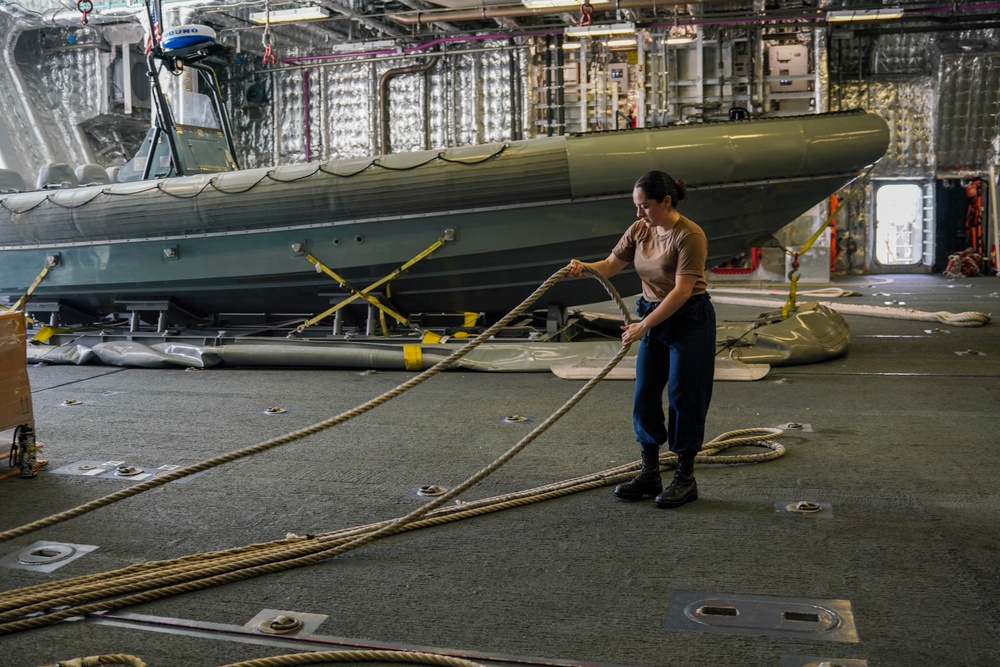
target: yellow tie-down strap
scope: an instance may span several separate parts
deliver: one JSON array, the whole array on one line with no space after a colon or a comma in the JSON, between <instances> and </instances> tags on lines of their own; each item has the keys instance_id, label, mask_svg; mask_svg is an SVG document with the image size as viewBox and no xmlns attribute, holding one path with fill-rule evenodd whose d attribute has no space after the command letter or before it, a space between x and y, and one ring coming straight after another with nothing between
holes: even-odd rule
<instances>
[{"instance_id":1,"label":"yellow tie-down strap","mask_svg":"<svg viewBox=\"0 0 1000 667\"><path fill-rule=\"evenodd\" d=\"M422 349L420 345L416 344L403 344L403 352L405 369L409 371L419 371L423 369L422 354Z\"/></svg>"},{"instance_id":2,"label":"yellow tie-down strap","mask_svg":"<svg viewBox=\"0 0 1000 667\"><path fill-rule=\"evenodd\" d=\"M7 309L0 305L0 310L21 311L33 294L35 290L48 274L50 269L47 265L36 277L26 291L24 295L19 298L20 299Z\"/></svg>"},{"instance_id":3,"label":"yellow tie-down strap","mask_svg":"<svg viewBox=\"0 0 1000 667\"><path fill-rule=\"evenodd\" d=\"M307 328L316 324L345 306L358 299L363 299L381 311L380 317L383 321L383 330L385 330L384 315L388 315L404 325L408 322L407 318L382 303L374 296L368 293L399 276L412 266L449 241L454 240L454 230L446 230L445 235L437 240L423 251L384 277L361 290L356 289L334 271L325 265L310 253L305 252L304 256L318 271L323 273L338 283L340 287L350 294L346 299L320 314L306 321L295 330L299 334Z\"/></svg>"}]
</instances>

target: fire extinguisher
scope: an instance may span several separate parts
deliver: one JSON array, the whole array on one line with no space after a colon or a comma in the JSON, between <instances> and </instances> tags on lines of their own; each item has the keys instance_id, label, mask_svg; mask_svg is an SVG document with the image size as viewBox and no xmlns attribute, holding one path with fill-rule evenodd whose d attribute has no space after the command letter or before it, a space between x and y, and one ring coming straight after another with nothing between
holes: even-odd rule
<instances>
[{"instance_id":1,"label":"fire extinguisher","mask_svg":"<svg viewBox=\"0 0 1000 667\"><path fill-rule=\"evenodd\" d=\"M10 468L20 467L20 478L31 478L36 477L37 449L34 429L29 425L20 425L15 429L9 459Z\"/></svg>"}]
</instances>

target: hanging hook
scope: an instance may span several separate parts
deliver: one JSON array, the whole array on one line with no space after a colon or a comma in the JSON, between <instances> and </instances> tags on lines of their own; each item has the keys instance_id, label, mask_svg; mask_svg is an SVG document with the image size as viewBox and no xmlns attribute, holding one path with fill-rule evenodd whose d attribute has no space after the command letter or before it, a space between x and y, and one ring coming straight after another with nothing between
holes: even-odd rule
<instances>
[{"instance_id":1,"label":"hanging hook","mask_svg":"<svg viewBox=\"0 0 1000 667\"><path fill-rule=\"evenodd\" d=\"M276 63L276 58L272 38L270 16L270 2L267 0L265 2L265 25L262 37L262 42L265 48L263 58L263 63L267 65Z\"/></svg>"},{"instance_id":2,"label":"hanging hook","mask_svg":"<svg viewBox=\"0 0 1000 667\"><path fill-rule=\"evenodd\" d=\"M88 15L92 12L94 8L92 0L78 0L76 7L82 14L82 23L86 26L88 23Z\"/></svg>"},{"instance_id":3,"label":"hanging hook","mask_svg":"<svg viewBox=\"0 0 1000 667\"><path fill-rule=\"evenodd\" d=\"M589 0L585 0L585 2L581 5L580 10L581 14L580 23L581 26L588 26L592 24L592 16L594 9L593 5L590 4Z\"/></svg>"}]
</instances>

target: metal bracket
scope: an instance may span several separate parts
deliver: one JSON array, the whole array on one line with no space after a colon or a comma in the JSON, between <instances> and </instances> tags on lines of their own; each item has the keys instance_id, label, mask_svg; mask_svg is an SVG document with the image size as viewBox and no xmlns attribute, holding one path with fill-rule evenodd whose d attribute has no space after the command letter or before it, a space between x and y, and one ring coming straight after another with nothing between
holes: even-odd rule
<instances>
[{"instance_id":1,"label":"metal bracket","mask_svg":"<svg viewBox=\"0 0 1000 667\"><path fill-rule=\"evenodd\" d=\"M184 308L169 298L163 299L139 300L119 300L115 302L129 312L129 331L134 333L139 331L140 319L140 312L158 312L157 327L157 333L165 333L170 320L180 325L200 320L198 315Z\"/></svg>"}]
</instances>

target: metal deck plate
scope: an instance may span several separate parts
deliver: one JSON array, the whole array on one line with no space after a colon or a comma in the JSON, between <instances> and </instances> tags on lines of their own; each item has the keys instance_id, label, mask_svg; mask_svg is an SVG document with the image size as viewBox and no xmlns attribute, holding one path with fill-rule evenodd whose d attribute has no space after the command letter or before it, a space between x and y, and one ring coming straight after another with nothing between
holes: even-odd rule
<instances>
[{"instance_id":1,"label":"metal deck plate","mask_svg":"<svg viewBox=\"0 0 1000 667\"><path fill-rule=\"evenodd\" d=\"M740 595L685 591L674 591L670 596L664 625L666 629L744 635L761 635L779 637L795 637L813 640L848 642L855 643L859 641L849 600L805 599L758 595Z\"/></svg>"},{"instance_id":2,"label":"metal deck plate","mask_svg":"<svg viewBox=\"0 0 1000 667\"><path fill-rule=\"evenodd\" d=\"M802 433L812 433L813 429L812 424L808 423L792 422L788 422L781 424L776 427L786 431L786 435L791 435L797 432Z\"/></svg>"},{"instance_id":3,"label":"metal deck plate","mask_svg":"<svg viewBox=\"0 0 1000 667\"><path fill-rule=\"evenodd\" d=\"M37 572L49 573L97 549L98 546L47 541L38 541L30 545L0 558L0 567L27 570Z\"/></svg>"},{"instance_id":4,"label":"metal deck plate","mask_svg":"<svg viewBox=\"0 0 1000 667\"><path fill-rule=\"evenodd\" d=\"M451 489L435 484L426 484L413 489L404 496L405 499L412 500L419 500L425 502L445 494Z\"/></svg>"},{"instance_id":5,"label":"metal deck plate","mask_svg":"<svg viewBox=\"0 0 1000 667\"><path fill-rule=\"evenodd\" d=\"M264 609L243 626L262 633L277 636L303 636L312 635L328 617L327 615L272 609Z\"/></svg>"},{"instance_id":6,"label":"metal deck plate","mask_svg":"<svg viewBox=\"0 0 1000 667\"><path fill-rule=\"evenodd\" d=\"M783 516L796 517L829 519L833 517L832 503L803 500L799 499L797 500L780 500L775 502L775 507L776 513Z\"/></svg>"},{"instance_id":7,"label":"metal deck plate","mask_svg":"<svg viewBox=\"0 0 1000 667\"><path fill-rule=\"evenodd\" d=\"M452 658L470 660L488 667L524 667L528 665L541 665L549 667L629 667L620 664L558 659L550 656L545 657L489 653L458 648L448 648L321 635L280 635L265 633L257 629L259 623L276 614L292 615L302 619L318 615L276 610L265 610L252 621L242 626L176 618L162 617L118 611L114 612L99 612L86 617L85 622L98 625L212 640L278 648L288 651L379 650L413 651L440 656L443 661Z\"/></svg>"},{"instance_id":8,"label":"metal deck plate","mask_svg":"<svg viewBox=\"0 0 1000 667\"><path fill-rule=\"evenodd\" d=\"M169 464L154 468L149 468L134 466L123 461L81 460L50 471L55 474L61 474L94 477L104 479L115 479L125 481L140 482L175 470L183 466ZM173 481L172 483L184 483L208 471L200 471L191 475Z\"/></svg>"}]
</instances>

